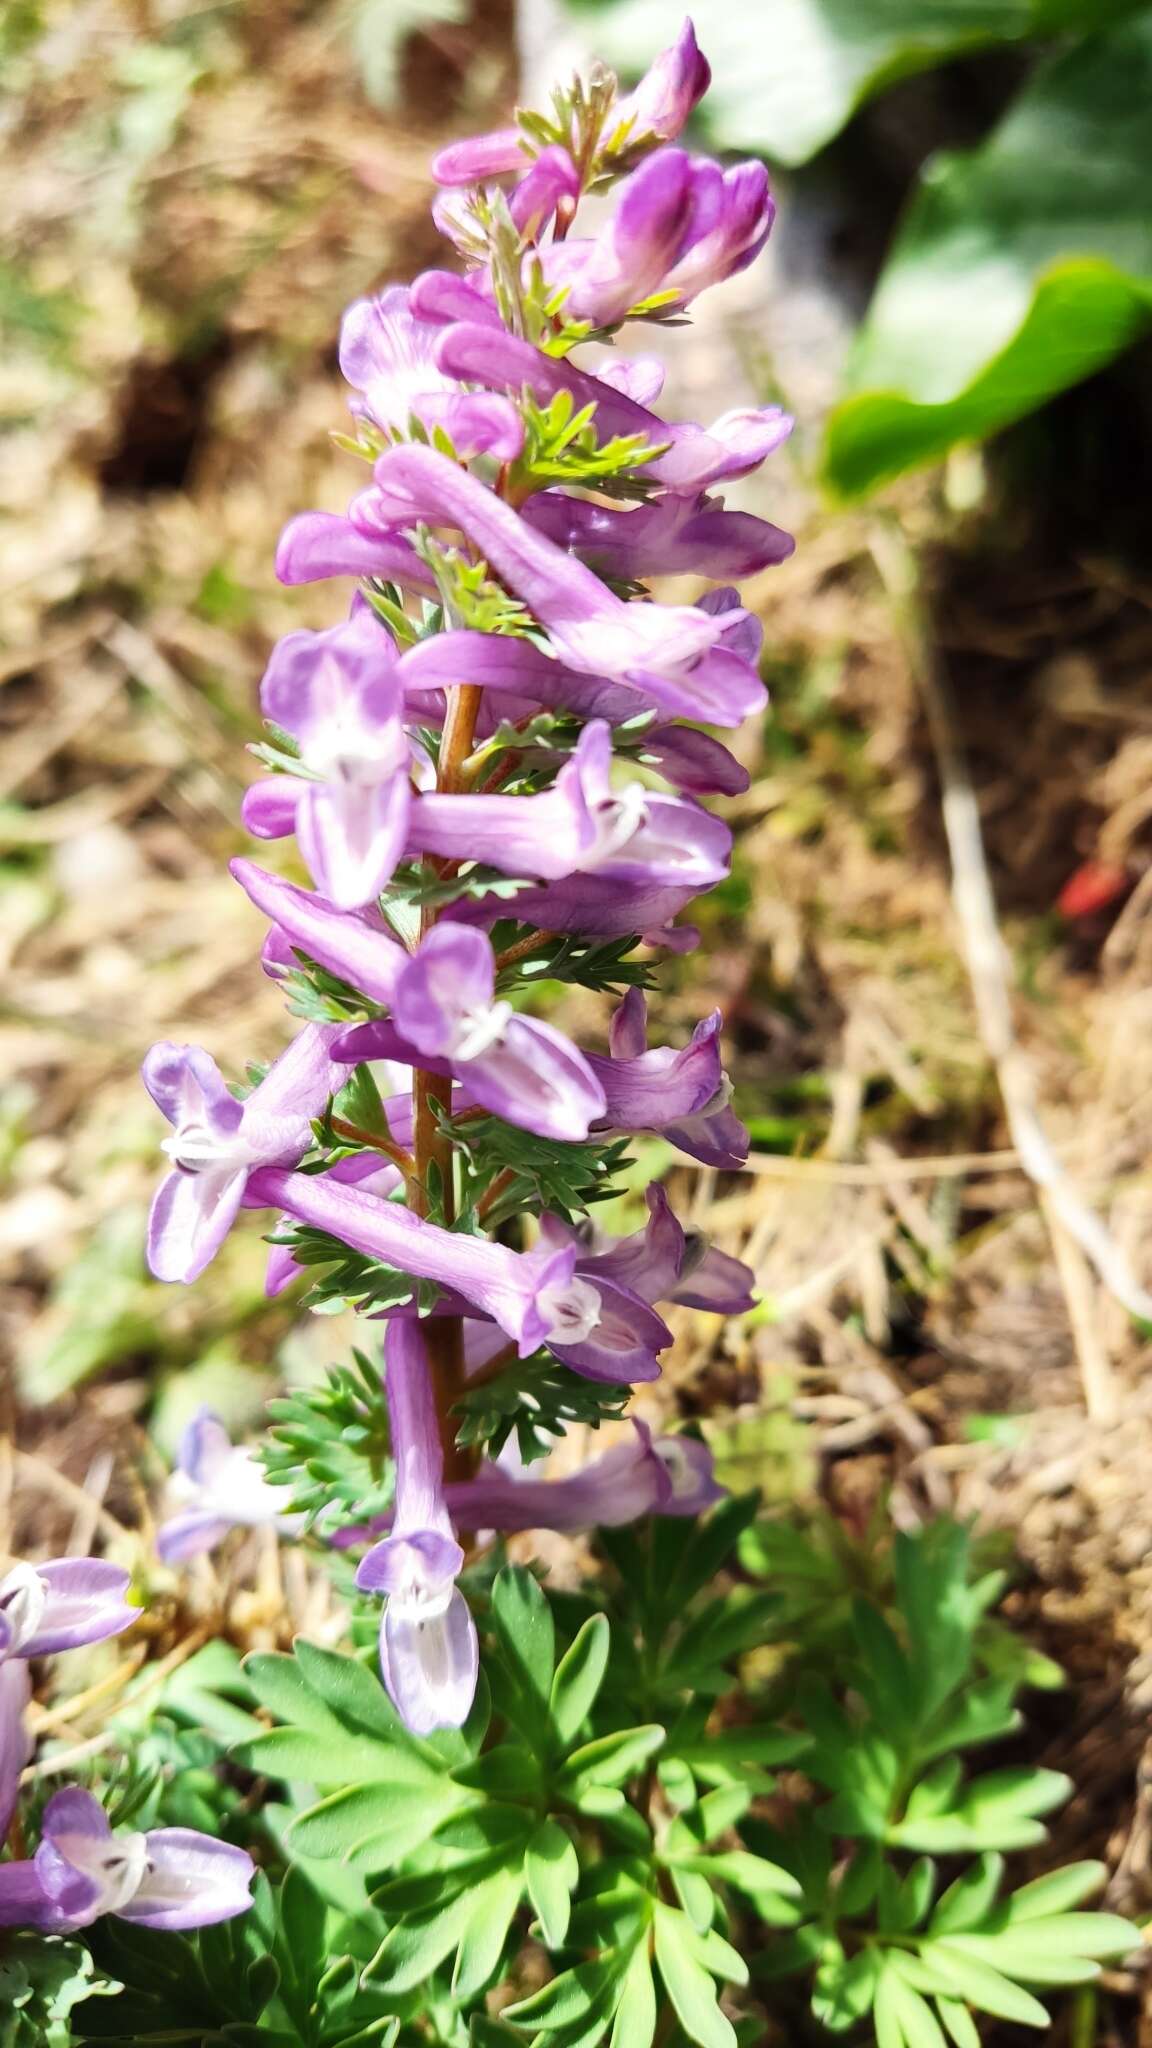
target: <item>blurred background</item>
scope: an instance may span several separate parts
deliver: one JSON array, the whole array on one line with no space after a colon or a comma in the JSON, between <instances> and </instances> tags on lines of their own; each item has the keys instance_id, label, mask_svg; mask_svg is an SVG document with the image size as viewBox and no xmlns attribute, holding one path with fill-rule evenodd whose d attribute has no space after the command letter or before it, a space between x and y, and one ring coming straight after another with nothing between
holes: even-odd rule
<instances>
[{"instance_id":1,"label":"blurred background","mask_svg":"<svg viewBox=\"0 0 1152 2048\"><path fill-rule=\"evenodd\" d=\"M726 807L739 836L733 877L707 902L702 952L674 966L673 1030L720 1002L754 1160L739 1178L671 1168L692 1216L756 1267L765 1305L738 1327L678 1310L677 1352L654 1401L705 1423L729 1477L788 1499L818 1494L856 1523L884 1496L899 1518L950 1505L1011 1527L1023 1557L1020 1611L1090 1689L1059 1754L1085 1787L1061 1851L1125 1818L1152 1682L1152 1390L1148 1147L1152 1124L1152 580L1146 512L1152 415L1152 7L1119 0L706 0L696 25L717 77L699 145L768 158L781 218L766 259L705 301L698 324L672 336L675 408L701 419L748 400L785 402L799 425L749 500L799 533L797 556L750 591L766 622L770 717L742 740L753 787ZM673 0L479 0L9 0L0 18L5 166L0 264L0 778L4 1415L23 1518L72 1513L70 1485L126 1515L188 1409L207 1399L243 1427L273 1386L347 1354L347 1331L263 1300L259 1225L240 1231L194 1290L157 1288L142 1270L143 1219L156 1171L158 1127L135 1070L155 1038L202 1041L231 1072L283 1042L282 1004L257 970L258 920L228 877L263 665L278 634L336 617L340 591L282 592L271 573L276 533L294 510L342 506L359 479L329 437L345 423L334 336L348 300L437 260L426 160L441 141L491 124L593 54L634 77L680 25ZM648 1147L638 1182L672 1159Z\"/></svg>"}]
</instances>

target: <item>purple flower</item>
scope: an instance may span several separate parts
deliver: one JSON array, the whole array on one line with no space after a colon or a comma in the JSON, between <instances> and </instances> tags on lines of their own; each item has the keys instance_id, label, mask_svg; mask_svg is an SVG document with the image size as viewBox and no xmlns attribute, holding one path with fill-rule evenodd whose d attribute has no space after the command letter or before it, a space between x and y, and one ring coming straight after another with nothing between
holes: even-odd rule
<instances>
[{"instance_id":1,"label":"purple flower","mask_svg":"<svg viewBox=\"0 0 1152 2048\"><path fill-rule=\"evenodd\" d=\"M680 1052L667 1047L647 1049L647 1002L641 989L630 989L609 1025L611 1056L588 1054L589 1063L605 1091L609 1128L633 1131L661 1132L674 1146L706 1165L731 1169L743 1166L748 1154L748 1132L728 1106L731 1090L720 1059L721 1013L714 1012L696 1027L689 1045Z\"/></svg>"},{"instance_id":2,"label":"purple flower","mask_svg":"<svg viewBox=\"0 0 1152 2048\"><path fill-rule=\"evenodd\" d=\"M722 416L707 430L693 423L667 424L632 396L624 379L614 381L579 370L569 358L553 358L490 324L465 321L446 327L435 352L440 367L450 376L513 394L527 388L538 401L547 404L561 392L569 392L577 407L596 406L596 430L601 439L638 435L664 452L644 465L644 476L678 493L695 493L720 480L742 476L754 469L786 439L794 423L779 407L736 409Z\"/></svg>"},{"instance_id":3,"label":"purple flower","mask_svg":"<svg viewBox=\"0 0 1152 2048\"><path fill-rule=\"evenodd\" d=\"M696 105L705 95L711 80L711 68L697 46L693 22L686 18L674 43L657 57L631 94L617 104L613 115L618 124L628 124L629 144L652 135L665 142L679 135Z\"/></svg>"},{"instance_id":4,"label":"purple flower","mask_svg":"<svg viewBox=\"0 0 1152 2048\"><path fill-rule=\"evenodd\" d=\"M244 860L235 859L229 869L252 902L269 917L291 946L372 1000L389 1003L397 975L409 956L387 930L379 914L373 910L341 911L319 894L307 891ZM348 1077L338 1073L333 1080L333 1093ZM330 1035L325 1042L330 1054L333 1039ZM278 968L287 964L277 957L274 962Z\"/></svg>"},{"instance_id":5,"label":"purple flower","mask_svg":"<svg viewBox=\"0 0 1152 2048\"><path fill-rule=\"evenodd\" d=\"M16 1806L21 1776L32 1754L33 1743L25 1722L25 1715L30 1696L30 1683L26 1663L19 1659L6 1660L0 1656L0 1847L6 1838Z\"/></svg>"},{"instance_id":6,"label":"purple flower","mask_svg":"<svg viewBox=\"0 0 1152 2048\"><path fill-rule=\"evenodd\" d=\"M740 647L729 644L741 637L740 622L730 606L721 608L702 600L695 609L718 621L717 644L681 674L670 676L648 670L618 682L563 663L529 640L457 630L425 639L401 657L400 672L406 691L419 696L463 680L509 699L524 698L541 706L567 709L584 718L602 718L613 724L627 723L652 708L667 716L705 719L714 724L731 727L763 708L768 698L754 663ZM523 709L511 704L508 714L523 717ZM280 830L292 830L290 819Z\"/></svg>"},{"instance_id":7,"label":"purple flower","mask_svg":"<svg viewBox=\"0 0 1152 2048\"><path fill-rule=\"evenodd\" d=\"M296 1532L301 1520L285 1513L286 1491L270 1484L250 1448L233 1444L224 1423L207 1407L201 1407L186 1427L179 1445L176 1466L168 1484L168 1497L179 1510L160 1524L156 1534L156 1551L165 1564L181 1563L216 1548L234 1527L280 1527L286 1535Z\"/></svg>"},{"instance_id":8,"label":"purple flower","mask_svg":"<svg viewBox=\"0 0 1152 2048\"><path fill-rule=\"evenodd\" d=\"M524 139L518 127L508 127L449 145L433 157L431 167L433 177L440 185L469 185L524 167L526 156Z\"/></svg>"},{"instance_id":9,"label":"purple flower","mask_svg":"<svg viewBox=\"0 0 1152 2048\"><path fill-rule=\"evenodd\" d=\"M361 1188L337 1183L331 1176L300 1175L267 1168L255 1176L250 1198L342 1240L350 1247L413 1276L431 1279L455 1292L498 1324L518 1344L522 1357L589 1316L588 1289L571 1283L576 1258L572 1251L517 1253L495 1243L434 1225L396 1203L378 1199Z\"/></svg>"},{"instance_id":10,"label":"purple flower","mask_svg":"<svg viewBox=\"0 0 1152 2048\"><path fill-rule=\"evenodd\" d=\"M557 545L579 554L593 569L623 581L684 572L717 579L747 576L787 559L795 550L792 535L750 513L726 508L723 499L664 492L633 508L609 506L551 490L535 494L524 504L522 516Z\"/></svg>"},{"instance_id":11,"label":"purple flower","mask_svg":"<svg viewBox=\"0 0 1152 2048\"><path fill-rule=\"evenodd\" d=\"M362 396L351 405L354 413L368 418L389 435L406 435L413 419L430 432L438 428L447 434L461 460L486 454L501 462L515 460L523 447L523 424L513 403L490 393L466 393L436 366L433 350L439 329L413 315L408 287L390 287L377 298L356 301L343 316L338 357L344 378Z\"/></svg>"},{"instance_id":12,"label":"purple flower","mask_svg":"<svg viewBox=\"0 0 1152 2048\"><path fill-rule=\"evenodd\" d=\"M344 515L312 511L296 515L282 531L275 556L275 574L281 583L292 586L335 576L372 577L431 593L435 590L432 574L408 542L385 529L355 524Z\"/></svg>"},{"instance_id":13,"label":"purple flower","mask_svg":"<svg viewBox=\"0 0 1152 2048\"><path fill-rule=\"evenodd\" d=\"M140 1609L125 1602L130 1582L129 1573L106 1561L83 1557L53 1559L40 1564L19 1563L0 1582L0 1668L10 1659L26 1660L87 1645L120 1633L138 1618Z\"/></svg>"},{"instance_id":14,"label":"purple flower","mask_svg":"<svg viewBox=\"0 0 1152 2048\"><path fill-rule=\"evenodd\" d=\"M543 1242L556 1247L577 1246L576 1276L590 1279L599 1285L608 1279L625 1287L646 1303L665 1301L731 1316L742 1314L755 1305L752 1271L741 1261L710 1246L699 1231L685 1232L672 1210L661 1184L652 1182L645 1193L649 1214L645 1229L617 1239L601 1235L590 1222L578 1229L549 1214L540 1219Z\"/></svg>"},{"instance_id":15,"label":"purple flower","mask_svg":"<svg viewBox=\"0 0 1152 2048\"><path fill-rule=\"evenodd\" d=\"M534 241L562 204L572 208L579 199L582 187L581 175L568 150L558 145L549 145L544 148L510 195L509 208L513 220L525 241Z\"/></svg>"},{"instance_id":16,"label":"purple flower","mask_svg":"<svg viewBox=\"0 0 1152 2048\"><path fill-rule=\"evenodd\" d=\"M612 217L594 238L561 242L547 252L545 263L550 283L565 286L565 312L602 328L616 326L639 303L659 294L661 311L684 308L702 290L747 267L767 241L775 211L764 164L753 160L724 171L716 163L673 148L655 153L622 183Z\"/></svg>"},{"instance_id":17,"label":"purple flower","mask_svg":"<svg viewBox=\"0 0 1152 2048\"><path fill-rule=\"evenodd\" d=\"M143 1064L143 1080L154 1100L175 1130L163 1145L174 1166L154 1197L149 1220L148 1263L157 1279L190 1282L199 1276L218 1251L241 1206L250 1174L261 1165L294 1165L313 1144L311 1121L345 1078L332 1068L328 1050L338 1026L307 1026L243 1103L230 1094L214 1060L200 1048L164 1043L153 1047Z\"/></svg>"},{"instance_id":18,"label":"purple flower","mask_svg":"<svg viewBox=\"0 0 1152 2048\"><path fill-rule=\"evenodd\" d=\"M574 874L593 875L628 885L689 887L692 892L712 886L726 875L732 836L724 824L690 800L658 794L635 782L616 790L611 783L612 749L609 726L599 719L585 726L571 762L562 769L553 788L537 796L427 796L415 800L411 838L425 850L456 858L489 862L512 874L555 879Z\"/></svg>"},{"instance_id":19,"label":"purple flower","mask_svg":"<svg viewBox=\"0 0 1152 2048\"><path fill-rule=\"evenodd\" d=\"M387 1057L460 1078L473 1102L539 1134L572 1143L586 1138L590 1124L604 1113L604 1097L583 1055L556 1029L535 1019L517 1015L508 1003L495 1000L495 964L489 940L473 928L444 920L431 930L399 973L392 993L392 1028L370 1025L353 1030L336 1043L336 1055L353 1059Z\"/></svg>"},{"instance_id":20,"label":"purple flower","mask_svg":"<svg viewBox=\"0 0 1152 2048\"><path fill-rule=\"evenodd\" d=\"M341 909L355 909L374 900L390 878L405 846L410 806L410 744L402 722L403 692L397 676L395 643L366 604L358 604L347 623L320 633L292 632L276 646L262 683L261 700L266 719L298 740L302 765L316 780L288 786L295 798L294 826L302 852L319 890ZM250 829L261 830L258 794L249 810Z\"/></svg>"},{"instance_id":21,"label":"purple flower","mask_svg":"<svg viewBox=\"0 0 1152 2048\"><path fill-rule=\"evenodd\" d=\"M712 1455L704 1444L688 1436L654 1437L646 1424L633 1417L631 1435L569 1477L538 1481L510 1476L498 1465L486 1463L473 1481L449 1483L444 1492L456 1526L506 1532L539 1528L573 1531L594 1526L617 1527L651 1514L686 1517L696 1515L727 1493L714 1479Z\"/></svg>"},{"instance_id":22,"label":"purple flower","mask_svg":"<svg viewBox=\"0 0 1152 2048\"><path fill-rule=\"evenodd\" d=\"M661 774L678 789L695 795L722 794L739 795L750 787L750 775L726 747L711 735L687 726L670 724L650 728L642 734L639 744L644 761L656 767Z\"/></svg>"},{"instance_id":23,"label":"purple flower","mask_svg":"<svg viewBox=\"0 0 1152 2048\"><path fill-rule=\"evenodd\" d=\"M403 1177L399 1169L376 1154L365 1152L344 1156L328 1169L326 1177L348 1184L363 1186L369 1192L385 1199L402 1189ZM265 1295L272 1299L301 1276L307 1270L296 1260L291 1245L271 1242L265 1276ZM398 1132L390 1120L393 1136L408 1149L411 1144L411 1116L409 1112L407 1131ZM283 1216L280 1227L288 1230L293 1219ZM388 1116L391 1103L386 1099L384 1106ZM411 1096L407 1098L410 1113Z\"/></svg>"},{"instance_id":24,"label":"purple flower","mask_svg":"<svg viewBox=\"0 0 1152 2048\"><path fill-rule=\"evenodd\" d=\"M108 1913L157 1930L173 1931L210 1926L248 1910L255 1867L247 1852L194 1830L176 1827L114 1836L102 1807L91 1794L73 1786L54 1795L44 1810L41 1841L33 1860L0 1865L0 1925L32 1926L54 1934L74 1932Z\"/></svg>"},{"instance_id":25,"label":"purple flower","mask_svg":"<svg viewBox=\"0 0 1152 2048\"><path fill-rule=\"evenodd\" d=\"M424 1340L418 1324L398 1319L390 1324L385 1341L385 1378L396 1480L395 1511L390 1535L367 1554L356 1573L360 1589L387 1595L380 1636L380 1665L385 1686L404 1723L418 1736L465 1723L475 1693L478 1665L476 1626L455 1581L464 1561L444 1500L442 1448Z\"/></svg>"}]
</instances>

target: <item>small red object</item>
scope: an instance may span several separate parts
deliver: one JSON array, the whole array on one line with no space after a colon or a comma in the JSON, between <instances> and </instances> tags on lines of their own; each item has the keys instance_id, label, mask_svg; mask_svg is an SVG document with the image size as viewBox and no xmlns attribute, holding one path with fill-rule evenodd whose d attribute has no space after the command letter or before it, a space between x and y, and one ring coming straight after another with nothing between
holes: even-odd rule
<instances>
[{"instance_id":1,"label":"small red object","mask_svg":"<svg viewBox=\"0 0 1152 2048\"><path fill-rule=\"evenodd\" d=\"M1106 861L1088 860L1075 870L1063 887L1057 899L1057 908L1064 917L1074 919L1090 916L1106 908L1126 892L1131 882L1127 869Z\"/></svg>"}]
</instances>

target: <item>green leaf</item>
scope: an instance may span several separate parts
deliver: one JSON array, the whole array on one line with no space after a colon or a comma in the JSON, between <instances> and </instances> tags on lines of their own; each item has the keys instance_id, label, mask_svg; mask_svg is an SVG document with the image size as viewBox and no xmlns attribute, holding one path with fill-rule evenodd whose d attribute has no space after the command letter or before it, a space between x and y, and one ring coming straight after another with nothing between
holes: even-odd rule
<instances>
[{"instance_id":1,"label":"green leaf","mask_svg":"<svg viewBox=\"0 0 1152 2048\"><path fill-rule=\"evenodd\" d=\"M981 1857L958 1877L940 1897L929 1925L932 1936L961 1932L981 1925L986 1919L996 1899L1003 1876L1003 1858L998 1854L992 1853Z\"/></svg>"},{"instance_id":2,"label":"green leaf","mask_svg":"<svg viewBox=\"0 0 1152 2048\"><path fill-rule=\"evenodd\" d=\"M1028 1992L979 1959L955 1952L950 1941L924 1943L920 1952L923 1960L969 2004L996 2017L1044 2029L1049 2023L1046 2009Z\"/></svg>"},{"instance_id":3,"label":"green leaf","mask_svg":"<svg viewBox=\"0 0 1152 2048\"><path fill-rule=\"evenodd\" d=\"M522 1882L520 1869L505 1869L494 1874L468 1895L469 1911L461 1933L452 1982L453 1997L461 2004L480 1993L494 1974L499 1964L510 1925L521 1898Z\"/></svg>"},{"instance_id":4,"label":"green leaf","mask_svg":"<svg viewBox=\"0 0 1152 2048\"><path fill-rule=\"evenodd\" d=\"M579 1877L579 1863L575 1847L564 1828L553 1818L541 1822L529 1842L524 1855L524 1875L530 1900L548 1948L563 1947L568 1930L571 1908L571 1896Z\"/></svg>"},{"instance_id":5,"label":"green leaf","mask_svg":"<svg viewBox=\"0 0 1152 2048\"><path fill-rule=\"evenodd\" d=\"M344 1788L298 1815L289 1832L290 1846L306 1857L340 1858L368 1871L384 1870L422 1844L445 1818L470 1797L445 1776L439 1779L431 1771L423 1785L403 1786L379 1784Z\"/></svg>"},{"instance_id":6,"label":"green leaf","mask_svg":"<svg viewBox=\"0 0 1152 2048\"><path fill-rule=\"evenodd\" d=\"M552 1725L561 1743L566 1746L573 1741L581 1729L598 1695L607 1666L610 1644L610 1628L605 1615L594 1615L585 1622L557 1667L551 1686L550 1705Z\"/></svg>"},{"instance_id":7,"label":"green leaf","mask_svg":"<svg viewBox=\"0 0 1152 2048\"><path fill-rule=\"evenodd\" d=\"M529 2027L549 2033L579 2025L600 2009L611 1996L628 1960L615 1950L610 1951L564 1972L532 1995L505 2008L505 2016L519 2027Z\"/></svg>"},{"instance_id":8,"label":"green leaf","mask_svg":"<svg viewBox=\"0 0 1152 2048\"><path fill-rule=\"evenodd\" d=\"M1081 1861L1042 1876L1017 1889L1005 1903L1007 1922L1014 1925L1069 1911L1101 1888L1107 1876L1107 1866L1097 1861Z\"/></svg>"},{"instance_id":9,"label":"green leaf","mask_svg":"<svg viewBox=\"0 0 1152 2048\"><path fill-rule=\"evenodd\" d=\"M938 1994L936 2001L936 2008L942 2023L955 2048L980 2048L980 2038L978 2030L966 2006L958 2001Z\"/></svg>"},{"instance_id":10,"label":"green leaf","mask_svg":"<svg viewBox=\"0 0 1152 2048\"><path fill-rule=\"evenodd\" d=\"M651 2048L655 2035L657 2020L657 2004L650 1959L645 1945L638 1945L626 1972L611 2036L610 2048Z\"/></svg>"},{"instance_id":11,"label":"green leaf","mask_svg":"<svg viewBox=\"0 0 1152 2048\"><path fill-rule=\"evenodd\" d=\"M596 1739L571 1752L558 1776L557 1783L567 1796L588 1786L614 1787L624 1784L640 1770L665 1739L665 1730L655 1723L622 1730Z\"/></svg>"},{"instance_id":12,"label":"green leaf","mask_svg":"<svg viewBox=\"0 0 1152 2048\"><path fill-rule=\"evenodd\" d=\"M737 2048L736 2036L730 2022L720 2009L712 1976L698 1959L694 1946L686 1938L692 1931L684 1916L659 1903L655 1910L655 1956L665 1988L684 2033L701 2048Z\"/></svg>"},{"instance_id":13,"label":"green leaf","mask_svg":"<svg viewBox=\"0 0 1152 2048\"><path fill-rule=\"evenodd\" d=\"M497 1576L492 1591L492 1615L504 1659L524 1699L532 1707L532 1723L537 1726L548 1706L555 1661L555 1635L552 1613L546 1597L531 1572L520 1566L505 1567Z\"/></svg>"},{"instance_id":14,"label":"green leaf","mask_svg":"<svg viewBox=\"0 0 1152 2048\"><path fill-rule=\"evenodd\" d=\"M934 2012L921 1993L908 1984L898 1972L890 1967L882 1967L875 1990L874 2014L877 2048L946 2048L944 2034Z\"/></svg>"},{"instance_id":15,"label":"green leaf","mask_svg":"<svg viewBox=\"0 0 1152 2048\"><path fill-rule=\"evenodd\" d=\"M910 467L932 460L958 441L983 438L1103 366L1152 321L1152 131L1146 114L1152 91L1152 14L1144 14L1057 57L1037 70L988 142L971 154L940 157L929 164L881 278L850 367L850 392L831 416L825 460L829 479L843 493L860 493Z\"/></svg>"}]
</instances>

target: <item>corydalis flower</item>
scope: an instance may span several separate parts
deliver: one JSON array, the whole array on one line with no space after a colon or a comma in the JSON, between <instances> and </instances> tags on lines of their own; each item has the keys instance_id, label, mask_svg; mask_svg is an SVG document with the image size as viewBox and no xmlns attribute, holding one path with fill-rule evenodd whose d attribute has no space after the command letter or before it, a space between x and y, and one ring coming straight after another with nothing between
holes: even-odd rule
<instances>
[{"instance_id":1,"label":"corydalis flower","mask_svg":"<svg viewBox=\"0 0 1152 2048\"><path fill-rule=\"evenodd\" d=\"M731 1085L721 1063L719 1037L723 1019L717 1011L697 1026L689 1045L680 1052L669 1048L647 1048L647 1001L641 989L631 988L609 1024L610 1057L589 1054L589 1062L605 1092L608 1119L612 1128L658 1132L680 1150L704 1164L721 1169L741 1167L748 1156L748 1131L730 1108Z\"/></svg>"},{"instance_id":2,"label":"corydalis flower","mask_svg":"<svg viewBox=\"0 0 1152 2048\"><path fill-rule=\"evenodd\" d=\"M156 1534L156 1552L166 1564L181 1563L212 1550L235 1528L279 1527L286 1535L301 1527L300 1518L286 1514L286 1491L270 1484L249 1447L234 1444L222 1420L206 1407L200 1409L182 1432L175 1469L167 1485L168 1501L178 1509L161 1523Z\"/></svg>"},{"instance_id":3,"label":"corydalis flower","mask_svg":"<svg viewBox=\"0 0 1152 2048\"><path fill-rule=\"evenodd\" d=\"M426 1070L459 1077L474 1103L546 1137L572 1142L586 1138L591 1123L605 1113L604 1096L583 1055L556 1029L538 1020L518 1015L508 1003L495 999L495 966L490 941L475 929L444 921L431 929L399 972L392 992L392 1026L369 1025L353 1031L335 1043L336 1057L406 1059Z\"/></svg>"},{"instance_id":4,"label":"corydalis flower","mask_svg":"<svg viewBox=\"0 0 1152 2048\"><path fill-rule=\"evenodd\" d=\"M414 316L408 287L391 287L376 298L357 301L345 312L340 331L339 362L345 379L359 395L351 408L389 434L405 435L414 420L430 432L438 429L447 434L461 460L486 454L501 462L514 460L522 450L524 433L519 413L510 401L489 393L468 392L438 368L433 357L438 328Z\"/></svg>"},{"instance_id":5,"label":"corydalis flower","mask_svg":"<svg viewBox=\"0 0 1152 2048\"><path fill-rule=\"evenodd\" d=\"M142 1075L151 1097L175 1129L162 1146L174 1166L154 1197L149 1220L148 1259L152 1273L160 1280L189 1282L198 1277L218 1251L241 1207L249 1177L258 1166L296 1164L313 1143L312 1122L344 1077L333 1073L328 1051L336 1026L308 1026L272 1066L264 1079L242 1103L231 1094L213 1058L200 1048L163 1043L152 1048L143 1064Z\"/></svg>"},{"instance_id":6,"label":"corydalis flower","mask_svg":"<svg viewBox=\"0 0 1152 2048\"><path fill-rule=\"evenodd\" d=\"M41 1842L33 1859L0 1865L0 1925L32 1927L54 1934L75 1932L107 1914L159 1930L176 1931L213 1925L248 1910L255 1865L244 1850L191 1829L175 1827L114 1836L103 1808L93 1796L77 1787L54 1794L44 1811Z\"/></svg>"},{"instance_id":7,"label":"corydalis flower","mask_svg":"<svg viewBox=\"0 0 1152 2048\"><path fill-rule=\"evenodd\" d=\"M464 1724L471 1706L477 1681L478 1649L475 1625L456 1580L464 1560L444 1501L442 1448L427 1356L418 1324L398 1320L389 1326L385 1346L385 1376L396 1481L395 1508L391 1534L365 1557L356 1575L359 1588L387 1596L380 1634L381 1671L386 1688L405 1724L418 1735Z\"/></svg>"},{"instance_id":8,"label":"corydalis flower","mask_svg":"<svg viewBox=\"0 0 1152 2048\"><path fill-rule=\"evenodd\" d=\"M261 833L270 800L291 805L291 824L318 888L343 910L373 902L390 878L405 846L410 802L410 744L402 722L403 690L397 675L395 643L366 606L359 601L347 623L320 633L296 632L284 637L275 648L260 689L266 720L298 741L301 763L312 780L255 785L243 811L250 830Z\"/></svg>"},{"instance_id":9,"label":"corydalis flower","mask_svg":"<svg viewBox=\"0 0 1152 2048\"><path fill-rule=\"evenodd\" d=\"M375 914L345 913L247 862L236 861L231 870L254 902L270 916L289 943L372 999L389 1005L392 1022L366 1025L336 1037L329 1049L334 1060L389 1059L460 1078L472 1101L541 1135L572 1142L585 1138L592 1122L605 1114L605 1098L584 1056L553 1026L518 1014L495 996L496 965L489 940L470 927L447 921L431 928L411 955L386 933Z\"/></svg>"},{"instance_id":10,"label":"corydalis flower","mask_svg":"<svg viewBox=\"0 0 1152 2048\"><path fill-rule=\"evenodd\" d=\"M475 1480L449 1484L445 1490L447 1504L458 1526L507 1532L539 1528L573 1531L584 1528L621 1526L650 1515L692 1517L725 1496L726 1490L714 1480L712 1455L704 1444L689 1436L654 1436L646 1424L633 1418L629 1437L570 1476L550 1481L511 1477L497 1464L483 1465Z\"/></svg>"},{"instance_id":11,"label":"corydalis flower","mask_svg":"<svg viewBox=\"0 0 1152 2048\"><path fill-rule=\"evenodd\" d=\"M139 1609L125 1602L130 1583L129 1573L106 1561L83 1557L52 1559L40 1564L18 1563L0 1582L0 1667L13 1658L22 1660L57 1653L101 1641L128 1628L139 1617Z\"/></svg>"}]
</instances>

